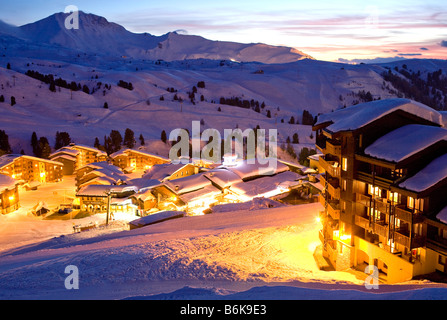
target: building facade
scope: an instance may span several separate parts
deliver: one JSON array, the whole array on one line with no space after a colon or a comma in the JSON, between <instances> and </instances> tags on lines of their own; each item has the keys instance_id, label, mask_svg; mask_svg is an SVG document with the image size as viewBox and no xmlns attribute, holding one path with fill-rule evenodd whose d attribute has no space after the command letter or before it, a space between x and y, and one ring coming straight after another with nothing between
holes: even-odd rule
<instances>
[{"instance_id":1,"label":"building facade","mask_svg":"<svg viewBox=\"0 0 447 320\"><path fill-rule=\"evenodd\" d=\"M17 180L22 180L25 182L37 182L41 183L54 182L62 181L63 171L63 163L59 162L35 157L24 155L18 155L8 154L0 157L0 173L7 175Z\"/></svg>"},{"instance_id":2,"label":"building facade","mask_svg":"<svg viewBox=\"0 0 447 320\"><path fill-rule=\"evenodd\" d=\"M436 111L416 102L405 99L390 99L362 104L321 116L313 128L316 133L316 146L324 154L318 159L323 172L320 182L325 187L319 198L325 210L321 215L323 227L320 233L324 256L337 271L355 267L363 271L367 266L376 266L381 280L392 283L410 280L415 276L444 270L447 255L446 226L436 217L447 204L447 184L447 130L443 127L442 116Z\"/></svg>"},{"instance_id":3,"label":"building facade","mask_svg":"<svg viewBox=\"0 0 447 320\"><path fill-rule=\"evenodd\" d=\"M120 168L125 171L130 172L134 170L148 170L153 166L157 164L163 164L171 162L169 159L159 156L137 150L129 149L124 149L110 155L114 165Z\"/></svg>"},{"instance_id":4,"label":"building facade","mask_svg":"<svg viewBox=\"0 0 447 320\"><path fill-rule=\"evenodd\" d=\"M19 200L18 185L16 180L6 175L0 174L0 214L6 214L14 211L19 209L20 205Z\"/></svg>"},{"instance_id":5,"label":"building facade","mask_svg":"<svg viewBox=\"0 0 447 320\"><path fill-rule=\"evenodd\" d=\"M56 161L64 163L64 175L71 175L78 169L88 164L98 162L106 161L108 157L106 153L93 147L71 143L73 144L68 145L57 150L50 155L50 159Z\"/></svg>"}]
</instances>

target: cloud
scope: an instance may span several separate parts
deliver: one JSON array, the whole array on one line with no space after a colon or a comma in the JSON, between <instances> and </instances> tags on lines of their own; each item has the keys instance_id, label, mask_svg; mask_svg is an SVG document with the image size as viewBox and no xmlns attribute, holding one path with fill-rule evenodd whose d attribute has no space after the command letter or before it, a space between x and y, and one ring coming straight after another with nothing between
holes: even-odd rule
<instances>
[{"instance_id":1,"label":"cloud","mask_svg":"<svg viewBox=\"0 0 447 320\"><path fill-rule=\"evenodd\" d=\"M419 53L400 53L397 55L402 56L420 56L423 54Z\"/></svg>"},{"instance_id":2,"label":"cloud","mask_svg":"<svg viewBox=\"0 0 447 320\"><path fill-rule=\"evenodd\" d=\"M423 47L421 47L420 50L428 51L430 49Z\"/></svg>"},{"instance_id":3,"label":"cloud","mask_svg":"<svg viewBox=\"0 0 447 320\"><path fill-rule=\"evenodd\" d=\"M442 40L440 44L442 47L447 47L447 41L443 40Z\"/></svg>"}]
</instances>

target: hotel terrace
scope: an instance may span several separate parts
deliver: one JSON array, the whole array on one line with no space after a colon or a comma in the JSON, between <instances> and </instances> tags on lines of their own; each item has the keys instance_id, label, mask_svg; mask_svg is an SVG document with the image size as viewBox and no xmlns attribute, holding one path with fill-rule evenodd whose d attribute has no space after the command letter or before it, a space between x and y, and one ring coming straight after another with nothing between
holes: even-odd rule
<instances>
[{"instance_id":1,"label":"hotel terrace","mask_svg":"<svg viewBox=\"0 0 447 320\"><path fill-rule=\"evenodd\" d=\"M337 271L355 267L363 271L369 264L378 267L380 280L391 283L409 280L416 276L436 272L447 272L447 165L447 130L445 126L445 115L417 102L405 99L387 99L361 104L320 116L314 126L317 148L324 154L319 159L319 164L324 171L320 181L324 188L319 199L325 209L321 215L323 227L320 233L324 256Z\"/></svg>"}]
</instances>

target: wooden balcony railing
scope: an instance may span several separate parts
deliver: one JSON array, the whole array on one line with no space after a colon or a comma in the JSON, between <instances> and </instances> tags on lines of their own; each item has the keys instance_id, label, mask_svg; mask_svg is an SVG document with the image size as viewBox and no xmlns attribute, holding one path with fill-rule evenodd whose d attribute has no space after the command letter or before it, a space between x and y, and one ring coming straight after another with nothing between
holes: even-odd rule
<instances>
[{"instance_id":1,"label":"wooden balcony railing","mask_svg":"<svg viewBox=\"0 0 447 320\"><path fill-rule=\"evenodd\" d=\"M340 189L337 185L337 187L334 186L326 180L325 176L322 175L320 178L320 183L324 186L326 191L333 197L331 198L340 199Z\"/></svg>"},{"instance_id":2,"label":"wooden balcony railing","mask_svg":"<svg viewBox=\"0 0 447 320\"><path fill-rule=\"evenodd\" d=\"M395 216L395 217L401 220L411 223L412 213L404 208L404 206L397 206L394 208Z\"/></svg>"},{"instance_id":3,"label":"wooden balcony railing","mask_svg":"<svg viewBox=\"0 0 447 320\"><path fill-rule=\"evenodd\" d=\"M340 156L341 154L341 145L333 142L334 141L328 140L326 142L326 148L325 152L336 156Z\"/></svg>"},{"instance_id":4,"label":"wooden balcony railing","mask_svg":"<svg viewBox=\"0 0 447 320\"><path fill-rule=\"evenodd\" d=\"M390 204L388 203L383 201L382 199L376 198L375 201L375 209L378 210L383 213L389 214L390 212Z\"/></svg>"},{"instance_id":5,"label":"wooden balcony railing","mask_svg":"<svg viewBox=\"0 0 447 320\"><path fill-rule=\"evenodd\" d=\"M408 248L410 248L411 240L410 242L410 237L402 233L397 230L394 233L394 242L395 242L404 246Z\"/></svg>"},{"instance_id":6,"label":"wooden balcony railing","mask_svg":"<svg viewBox=\"0 0 447 320\"><path fill-rule=\"evenodd\" d=\"M340 219L340 215L341 211L338 205L336 205L333 201L329 201L327 206L327 210L329 214L334 220L338 220Z\"/></svg>"},{"instance_id":7,"label":"wooden balcony railing","mask_svg":"<svg viewBox=\"0 0 447 320\"><path fill-rule=\"evenodd\" d=\"M366 207L369 207L371 202L371 197L369 195L365 195L357 193L356 194L356 202L361 204Z\"/></svg>"},{"instance_id":8,"label":"wooden balcony railing","mask_svg":"<svg viewBox=\"0 0 447 320\"><path fill-rule=\"evenodd\" d=\"M333 177L340 177L340 167L338 163L334 161L328 161L323 158L325 157L320 157L319 160L319 162L322 168Z\"/></svg>"},{"instance_id":9,"label":"wooden balcony railing","mask_svg":"<svg viewBox=\"0 0 447 320\"><path fill-rule=\"evenodd\" d=\"M388 225L384 225L379 223L374 223L374 232L380 236L384 237L388 239L389 234L389 230Z\"/></svg>"},{"instance_id":10,"label":"wooden balcony railing","mask_svg":"<svg viewBox=\"0 0 447 320\"><path fill-rule=\"evenodd\" d=\"M369 230L370 228L370 221L366 218L356 215L355 218L355 224L358 226L363 228L364 229Z\"/></svg>"}]
</instances>

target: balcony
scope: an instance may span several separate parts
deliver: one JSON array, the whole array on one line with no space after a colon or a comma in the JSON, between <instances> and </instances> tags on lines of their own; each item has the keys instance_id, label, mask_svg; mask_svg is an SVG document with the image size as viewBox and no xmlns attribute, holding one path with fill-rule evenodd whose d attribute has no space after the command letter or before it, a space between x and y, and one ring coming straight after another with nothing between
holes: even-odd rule
<instances>
[{"instance_id":1,"label":"balcony","mask_svg":"<svg viewBox=\"0 0 447 320\"><path fill-rule=\"evenodd\" d=\"M386 202L386 199L379 198L375 198L375 203L374 201L375 207L375 209L378 210L383 213L389 214L390 212L390 207L389 203Z\"/></svg>"},{"instance_id":2,"label":"balcony","mask_svg":"<svg viewBox=\"0 0 447 320\"><path fill-rule=\"evenodd\" d=\"M356 193L356 202L363 205L363 206L368 207L370 206L372 199L369 195L364 195L362 194Z\"/></svg>"},{"instance_id":3,"label":"balcony","mask_svg":"<svg viewBox=\"0 0 447 320\"><path fill-rule=\"evenodd\" d=\"M338 185L338 179L332 179L328 181L325 176L321 176L320 181L323 186L324 186L326 191L330 194L332 198L336 199L340 199L340 189Z\"/></svg>"},{"instance_id":4,"label":"balcony","mask_svg":"<svg viewBox=\"0 0 447 320\"><path fill-rule=\"evenodd\" d=\"M330 175L334 177L340 177L340 167L338 162L336 161L329 161L324 159L324 157L320 157L319 160L319 162L322 168Z\"/></svg>"},{"instance_id":5,"label":"balcony","mask_svg":"<svg viewBox=\"0 0 447 320\"><path fill-rule=\"evenodd\" d=\"M332 140L327 140L326 142L326 146L325 150L326 152L335 156L341 156L341 146L339 143Z\"/></svg>"},{"instance_id":6,"label":"balcony","mask_svg":"<svg viewBox=\"0 0 447 320\"><path fill-rule=\"evenodd\" d=\"M369 220L369 219L356 215L355 218L355 224L360 227L366 230L370 230L372 225Z\"/></svg>"},{"instance_id":7,"label":"balcony","mask_svg":"<svg viewBox=\"0 0 447 320\"><path fill-rule=\"evenodd\" d=\"M389 234L389 230L388 225L383 223L384 222L378 222L374 223L374 233L379 235L380 236L384 237L388 239Z\"/></svg>"},{"instance_id":8,"label":"balcony","mask_svg":"<svg viewBox=\"0 0 447 320\"><path fill-rule=\"evenodd\" d=\"M327 204L327 210L330 216L335 220L339 220L341 211L339 206L338 201L329 201Z\"/></svg>"},{"instance_id":9,"label":"balcony","mask_svg":"<svg viewBox=\"0 0 447 320\"><path fill-rule=\"evenodd\" d=\"M392 180L388 178L375 175L374 177L371 173L369 173L361 171L357 171L356 178L357 179L361 181L366 183L373 184L380 187L387 188L393 183L393 180Z\"/></svg>"},{"instance_id":10,"label":"balcony","mask_svg":"<svg viewBox=\"0 0 447 320\"><path fill-rule=\"evenodd\" d=\"M418 210L415 210L414 214L409 208L408 210L405 205L397 205L394 210L396 218L405 221L409 223L417 223L423 221L424 217L422 213Z\"/></svg>"},{"instance_id":11,"label":"balcony","mask_svg":"<svg viewBox=\"0 0 447 320\"><path fill-rule=\"evenodd\" d=\"M395 211L395 217L401 220L411 223L412 221L412 212L407 210L404 205L397 205L399 206L395 206L394 213Z\"/></svg>"},{"instance_id":12,"label":"balcony","mask_svg":"<svg viewBox=\"0 0 447 320\"><path fill-rule=\"evenodd\" d=\"M410 237L404 233L408 233L406 231L397 229L394 233L394 242L395 242L404 246L408 248L410 248L410 242L411 244Z\"/></svg>"}]
</instances>

